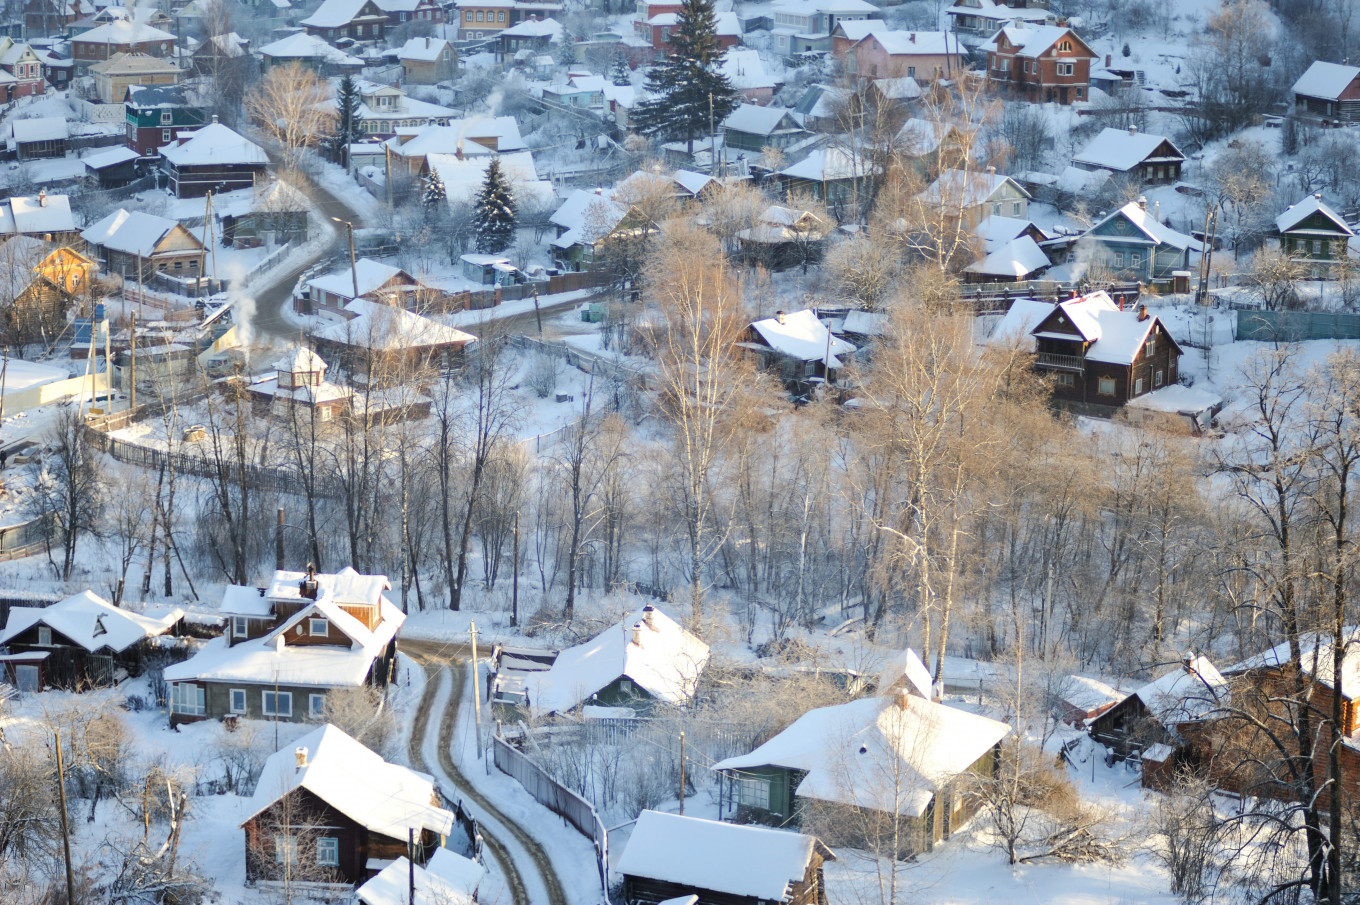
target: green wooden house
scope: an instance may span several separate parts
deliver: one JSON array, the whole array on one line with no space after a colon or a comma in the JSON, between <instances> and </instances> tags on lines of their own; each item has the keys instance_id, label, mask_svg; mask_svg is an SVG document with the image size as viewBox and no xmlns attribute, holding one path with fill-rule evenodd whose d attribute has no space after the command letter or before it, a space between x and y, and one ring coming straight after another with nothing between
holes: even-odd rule
<instances>
[{"instance_id":1,"label":"green wooden house","mask_svg":"<svg viewBox=\"0 0 1360 905\"><path fill-rule=\"evenodd\" d=\"M188 102L183 90L177 86L135 87L129 88L125 102L126 146L143 157L157 157L160 148L178 139L182 131L192 131L202 127L207 121L207 115L203 109Z\"/></svg>"},{"instance_id":2,"label":"green wooden house","mask_svg":"<svg viewBox=\"0 0 1360 905\"><path fill-rule=\"evenodd\" d=\"M1107 270L1119 279L1137 280L1147 283L1170 280L1174 271L1189 269L1191 253L1201 251L1198 241L1163 224L1147 208L1146 199L1141 198L1111 213L1088 230L1078 242L1078 246L1086 246L1090 251L1089 259L1093 265Z\"/></svg>"},{"instance_id":3,"label":"green wooden house","mask_svg":"<svg viewBox=\"0 0 1360 905\"><path fill-rule=\"evenodd\" d=\"M1276 219L1277 235L1280 249L1286 256L1306 262L1310 267L1312 278L1321 279L1329 277L1333 269L1348 258L1349 242L1356 234L1338 213L1323 201L1321 194L1313 194L1289 207Z\"/></svg>"}]
</instances>

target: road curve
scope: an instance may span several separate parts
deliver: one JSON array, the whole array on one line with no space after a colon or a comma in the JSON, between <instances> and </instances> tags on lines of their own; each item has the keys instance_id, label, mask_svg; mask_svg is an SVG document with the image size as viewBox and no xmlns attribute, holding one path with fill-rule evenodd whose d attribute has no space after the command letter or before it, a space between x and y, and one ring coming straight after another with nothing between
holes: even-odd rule
<instances>
[{"instance_id":1,"label":"road curve","mask_svg":"<svg viewBox=\"0 0 1360 905\"><path fill-rule=\"evenodd\" d=\"M550 859L540 844L502 812L466 779L451 755L451 741L458 719L467 672L462 659L471 655L466 645L404 639L399 642L400 649L423 667L426 673L426 686L413 728L409 749L412 764L421 770L442 775L452 788L473 804L485 847L501 866L516 905L543 905L533 901L523 871L531 869L546 894L549 905L568 905L568 901ZM438 725L438 765L427 764L422 751L427 736L433 707L446 681L452 683L452 691ZM516 862L506 841L508 835L518 849L527 855L529 865Z\"/></svg>"}]
</instances>

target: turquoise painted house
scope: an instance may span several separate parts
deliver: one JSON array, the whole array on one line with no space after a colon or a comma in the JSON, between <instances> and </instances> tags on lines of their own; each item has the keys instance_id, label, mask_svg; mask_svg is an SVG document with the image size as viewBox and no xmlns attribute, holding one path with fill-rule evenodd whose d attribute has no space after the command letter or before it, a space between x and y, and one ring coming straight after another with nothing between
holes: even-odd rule
<instances>
[{"instance_id":1,"label":"turquoise painted house","mask_svg":"<svg viewBox=\"0 0 1360 905\"><path fill-rule=\"evenodd\" d=\"M1106 269L1119 279L1147 282L1170 280L1174 271L1189 269L1191 253L1202 251L1198 241L1163 224L1147 209L1146 200L1141 198L1123 206L1090 228L1078 242L1078 257L1084 247L1088 249L1091 266Z\"/></svg>"},{"instance_id":2,"label":"turquoise painted house","mask_svg":"<svg viewBox=\"0 0 1360 905\"><path fill-rule=\"evenodd\" d=\"M1357 235L1339 213L1315 194L1307 197L1286 209L1276 220L1277 234L1280 249L1287 256L1306 263L1310 268L1310 276L1314 278L1330 277L1332 269L1349 257L1349 241Z\"/></svg>"}]
</instances>

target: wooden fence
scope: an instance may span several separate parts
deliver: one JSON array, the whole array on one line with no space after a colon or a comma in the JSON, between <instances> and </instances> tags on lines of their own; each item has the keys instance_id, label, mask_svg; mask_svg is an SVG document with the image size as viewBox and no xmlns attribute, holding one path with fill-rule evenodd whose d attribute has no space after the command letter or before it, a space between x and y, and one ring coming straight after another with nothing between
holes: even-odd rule
<instances>
[{"instance_id":1,"label":"wooden fence","mask_svg":"<svg viewBox=\"0 0 1360 905\"><path fill-rule=\"evenodd\" d=\"M60 528L54 513L46 513L35 518L25 522L0 528L0 562L21 558L41 552L50 544L60 542Z\"/></svg>"},{"instance_id":2,"label":"wooden fence","mask_svg":"<svg viewBox=\"0 0 1360 905\"><path fill-rule=\"evenodd\" d=\"M603 894L608 898L608 842L607 829L593 806L579 795L555 780L536 764L501 738L493 737L493 760L497 769L514 779L539 803L556 813L594 843Z\"/></svg>"}]
</instances>

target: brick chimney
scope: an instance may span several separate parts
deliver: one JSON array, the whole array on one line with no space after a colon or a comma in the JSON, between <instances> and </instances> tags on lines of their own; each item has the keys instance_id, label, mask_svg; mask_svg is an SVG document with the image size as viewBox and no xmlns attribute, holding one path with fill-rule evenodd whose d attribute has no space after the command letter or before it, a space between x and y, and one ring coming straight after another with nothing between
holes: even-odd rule
<instances>
[{"instance_id":1,"label":"brick chimney","mask_svg":"<svg viewBox=\"0 0 1360 905\"><path fill-rule=\"evenodd\" d=\"M1146 211L1147 207L1147 200L1145 196L1140 196L1137 201L1138 206L1140 210Z\"/></svg>"},{"instance_id":2,"label":"brick chimney","mask_svg":"<svg viewBox=\"0 0 1360 905\"><path fill-rule=\"evenodd\" d=\"M315 577L314 564L308 563L305 578L299 582L299 588L300 596L307 599L315 600L317 597L318 584Z\"/></svg>"},{"instance_id":3,"label":"brick chimney","mask_svg":"<svg viewBox=\"0 0 1360 905\"><path fill-rule=\"evenodd\" d=\"M1135 125L1130 125L1128 130L1130 135L1136 135L1138 131L1138 127Z\"/></svg>"},{"instance_id":4,"label":"brick chimney","mask_svg":"<svg viewBox=\"0 0 1360 905\"><path fill-rule=\"evenodd\" d=\"M655 630L654 617L656 610L654 606L648 604L642 610L643 616L643 620L647 627Z\"/></svg>"},{"instance_id":5,"label":"brick chimney","mask_svg":"<svg viewBox=\"0 0 1360 905\"><path fill-rule=\"evenodd\" d=\"M300 746L295 749L296 770L300 771L308 766L309 750L304 746Z\"/></svg>"},{"instance_id":6,"label":"brick chimney","mask_svg":"<svg viewBox=\"0 0 1360 905\"><path fill-rule=\"evenodd\" d=\"M642 643L642 633L644 629L644 624L641 622L637 622L632 627L632 632L631 643L640 647Z\"/></svg>"},{"instance_id":7,"label":"brick chimney","mask_svg":"<svg viewBox=\"0 0 1360 905\"><path fill-rule=\"evenodd\" d=\"M1150 316L1146 304L1140 304L1138 308L1137 315L1138 321L1143 322L1149 319Z\"/></svg>"},{"instance_id":8,"label":"brick chimney","mask_svg":"<svg viewBox=\"0 0 1360 905\"><path fill-rule=\"evenodd\" d=\"M785 324L786 320L785 312L782 310L777 310L775 317L778 323L782 325Z\"/></svg>"}]
</instances>

